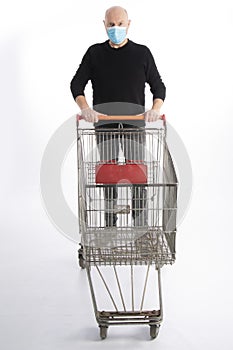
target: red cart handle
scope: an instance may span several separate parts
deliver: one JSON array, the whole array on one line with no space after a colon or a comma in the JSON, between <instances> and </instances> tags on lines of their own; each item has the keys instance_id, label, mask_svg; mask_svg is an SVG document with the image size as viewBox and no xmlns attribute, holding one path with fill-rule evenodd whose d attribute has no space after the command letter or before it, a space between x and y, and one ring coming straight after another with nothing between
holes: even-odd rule
<instances>
[{"instance_id":1,"label":"red cart handle","mask_svg":"<svg viewBox=\"0 0 233 350\"><path fill-rule=\"evenodd\" d=\"M136 115L101 115L102 114L98 115L98 120L144 120L144 114ZM163 120L164 124L166 122L166 118L164 113L163 115L160 116L160 119ZM85 118L77 113L76 118L77 116L77 121Z\"/></svg>"},{"instance_id":2,"label":"red cart handle","mask_svg":"<svg viewBox=\"0 0 233 350\"><path fill-rule=\"evenodd\" d=\"M164 121L165 122L166 122L166 118L165 114L164 114L160 116L160 119Z\"/></svg>"}]
</instances>

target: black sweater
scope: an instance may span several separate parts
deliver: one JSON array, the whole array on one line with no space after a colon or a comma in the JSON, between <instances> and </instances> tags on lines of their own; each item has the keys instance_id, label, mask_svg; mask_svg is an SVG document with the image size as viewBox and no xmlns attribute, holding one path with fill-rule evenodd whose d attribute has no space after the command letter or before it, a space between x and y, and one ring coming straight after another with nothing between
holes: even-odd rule
<instances>
[{"instance_id":1,"label":"black sweater","mask_svg":"<svg viewBox=\"0 0 233 350\"><path fill-rule=\"evenodd\" d=\"M87 50L77 71L71 82L71 91L74 99L79 95L84 95L84 90L88 81L91 80L93 91L93 106L113 102L120 102L139 105L144 107L145 103L145 83L149 84L154 99L159 98L164 100L166 89L155 64L153 57L150 51L146 46L137 44L130 40L123 47L116 49L111 47L108 41L93 45Z\"/></svg>"}]
</instances>

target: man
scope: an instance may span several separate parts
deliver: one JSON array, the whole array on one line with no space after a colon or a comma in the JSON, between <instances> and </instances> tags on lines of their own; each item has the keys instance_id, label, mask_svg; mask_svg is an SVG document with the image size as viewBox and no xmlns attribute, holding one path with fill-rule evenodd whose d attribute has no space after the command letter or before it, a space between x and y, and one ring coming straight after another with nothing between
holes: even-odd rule
<instances>
[{"instance_id":1,"label":"man","mask_svg":"<svg viewBox=\"0 0 233 350\"><path fill-rule=\"evenodd\" d=\"M81 113L85 120L95 123L96 132L103 127L116 127L120 125L127 128L131 126L132 122L117 123L109 122L106 126L106 122L98 121L98 114L106 114L115 115L120 114L127 115L145 113L145 120L134 122L132 126L143 128L145 125L145 121L150 122L160 119L160 110L163 104L165 97L165 86L162 81L150 51L146 46L137 44L127 38L130 21L126 10L119 6L115 6L108 9L105 14L104 24L109 40L102 43L92 45L86 52L78 69L71 82L71 91L73 96L81 111ZM151 109L145 112L145 83L148 83L153 96L153 101ZM92 83L93 93L93 108L90 107L85 97L84 91L86 84L90 79ZM116 216L111 217L106 216L106 226L116 226ZM105 197L112 197L116 200L117 196L116 189L113 188L110 196L105 193ZM136 195L137 188L134 196L145 198L145 188L140 188L144 192ZM98 136L97 138L97 144L99 144ZM116 158L112 155L112 159ZM145 205L141 203L140 206Z\"/></svg>"}]
</instances>

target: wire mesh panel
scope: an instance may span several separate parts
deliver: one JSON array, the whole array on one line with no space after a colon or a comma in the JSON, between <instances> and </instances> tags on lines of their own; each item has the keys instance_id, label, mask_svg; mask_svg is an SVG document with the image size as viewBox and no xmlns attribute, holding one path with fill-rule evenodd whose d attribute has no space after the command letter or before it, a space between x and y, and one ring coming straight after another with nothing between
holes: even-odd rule
<instances>
[{"instance_id":1,"label":"wire mesh panel","mask_svg":"<svg viewBox=\"0 0 233 350\"><path fill-rule=\"evenodd\" d=\"M134 237L130 237L130 233L122 231L115 235L115 239L110 234L111 240L110 248L105 244L101 244L102 240L107 241L101 236L101 232L98 238L96 234L96 244L90 245L89 244L85 245L86 261L88 264L99 265L144 265L153 264L160 265L173 263L175 259L175 254L174 237L172 237L171 233L167 233L168 237L167 237L162 230L148 230L144 235L142 232L138 232L138 238ZM122 245L120 245L120 238L122 241ZM170 238L170 241L167 238Z\"/></svg>"},{"instance_id":2,"label":"wire mesh panel","mask_svg":"<svg viewBox=\"0 0 233 350\"><path fill-rule=\"evenodd\" d=\"M141 168L148 169L146 170L147 184L153 184L162 182L163 171L161 171L163 166L164 128L158 129L125 129L105 129L101 128L101 130L89 129L78 129L79 137L79 144L82 154L82 158L78 159L79 160L84 171L84 175L88 185L96 184L96 176L101 167L106 168L112 169L112 171L118 172L120 167L124 166L127 170L130 165L134 165L137 170ZM108 173L108 176L111 177L112 173ZM128 182L132 182L129 178ZM121 180L128 180L124 178Z\"/></svg>"},{"instance_id":3,"label":"wire mesh panel","mask_svg":"<svg viewBox=\"0 0 233 350\"><path fill-rule=\"evenodd\" d=\"M175 244L177 197L177 180L172 159L165 141L164 129L104 129L100 130L86 129L78 129L78 170L79 192L79 220L84 248L85 261L89 264L109 265L114 264L145 264L152 263L161 265L175 262Z\"/></svg>"}]
</instances>

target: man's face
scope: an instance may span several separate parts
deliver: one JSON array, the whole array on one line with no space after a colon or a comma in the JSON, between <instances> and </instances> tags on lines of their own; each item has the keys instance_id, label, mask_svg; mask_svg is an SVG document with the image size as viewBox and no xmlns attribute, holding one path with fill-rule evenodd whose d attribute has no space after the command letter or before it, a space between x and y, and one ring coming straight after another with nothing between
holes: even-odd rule
<instances>
[{"instance_id":1,"label":"man's face","mask_svg":"<svg viewBox=\"0 0 233 350\"><path fill-rule=\"evenodd\" d=\"M104 23L106 29L109 27L119 26L126 27L127 32L128 32L128 28L130 24L130 20L128 20L128 17L126 12L122 9L112 9L106 13L106 15Z\"/></svg>"}]
</instances>

